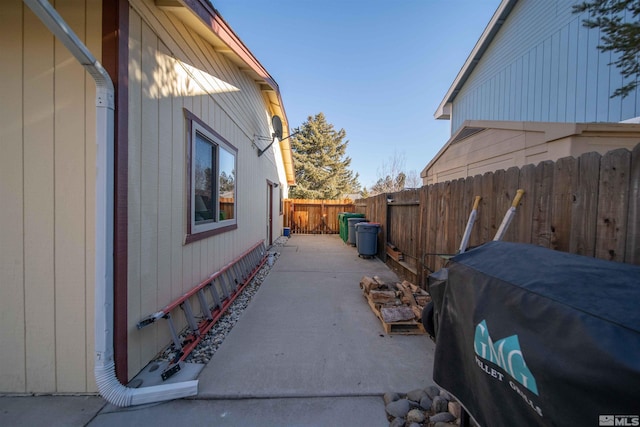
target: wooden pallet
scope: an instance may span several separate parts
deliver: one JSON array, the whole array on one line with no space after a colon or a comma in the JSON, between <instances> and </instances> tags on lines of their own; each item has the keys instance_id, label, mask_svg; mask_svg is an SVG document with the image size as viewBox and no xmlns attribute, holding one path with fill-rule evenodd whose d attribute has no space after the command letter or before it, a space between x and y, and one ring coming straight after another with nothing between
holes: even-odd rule
<instances>
[{"instance_id":1,"label":"wooden pallet","mask_svg":"<svg viewBox=\"0 0 640 427\"><path fill-rule=\"evenodd\" d=\"M421 322L413 321L394 322L392 323L385 322L380 311L369 295L365 294L364 295L369 305L382 324L383 328L387 334L413 335L426 334L424 327Z\"/></svg>"}]
</instances>

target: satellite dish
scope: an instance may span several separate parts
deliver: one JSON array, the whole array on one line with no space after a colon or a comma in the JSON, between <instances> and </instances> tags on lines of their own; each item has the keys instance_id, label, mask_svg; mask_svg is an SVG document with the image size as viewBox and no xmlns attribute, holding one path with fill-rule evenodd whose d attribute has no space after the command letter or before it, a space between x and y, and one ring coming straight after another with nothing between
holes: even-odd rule
<instances>
[{"instance_id":1,"label":"satellite dish","mask_svg":"<svg viewBox=\"0 0 640 427\"><path fill-rule=\"evenodd\" d=\"M272 118L272 126L274 130L273 136L279 138L277 139L282 140L283 134L283 129L282 122L279 116L275 115Z\"/></svg>"}]
</instances>

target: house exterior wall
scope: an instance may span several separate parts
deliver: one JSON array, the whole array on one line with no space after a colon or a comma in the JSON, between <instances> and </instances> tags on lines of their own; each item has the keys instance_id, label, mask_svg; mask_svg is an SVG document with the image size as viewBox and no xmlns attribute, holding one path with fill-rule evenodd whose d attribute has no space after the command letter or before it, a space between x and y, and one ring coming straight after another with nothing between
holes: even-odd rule
<instances>
[{"instance_id":1,"label":"house exterior wall","mask_svg":"<svg viewBox=\"0 0 640 427\"><path fill-rule=\"evenodd\" d=\"M640 97L637 89L625 98L609 98L612 92L624 82L616 67L607 65L616 59L609 53L600 53L597 49L600 39L598 30L589 30L581 24L586 15L575 15L571 12L572 2L561 0L520 0L516 4L485 53L453 102L451 121L452 135L458 130L465 120L490 120L568 122L618 122L640 116Z\"/></svg>"},{"instance_id":2,"label":"house exterior wall","mask_svg":"<svg viewBox=\"0 0 640 427\"><path fill-rule=\"evenodd\" d=\"M513 167L520 167L530 164L536 164L548 160L555 161L564 157L577 157L588 152L597 152L603 155L614 149L621 148L633 149L640 141L640 125L632 124L594 124L582 125L542 122L538 123L490 122L466 122L473 127L485 127L485 129L459 141L450 142L432 162L422 172L423 185L427 185L459 179Z\"/></svg>"},{"instance_id":3,"label":"house exterior wall","mask_svg":"<svg viewBox=\"0 0 640 427\"><path fill-rule=\"evenodd\" d=\"M274 189L273 222L274 239L283 231L279 208L279 189L288 187L278 143L259 158L252 144L255 135L271 135L270 118L258 83L214 49L172 15L156 8L154 1L131 1L129 81L128 202L128 361L130 378L170 341L166 325L137 330L134 323L171 301L258 241L267 238L267 180L280 185ZM94 330L95 124L95 82L21 0L0 1L0 78L0 141L4 152L0 158L0 342L0 393L93 393L97 390L93 376ZM237 149L237 229L184 245L186 229L186 134L184 108L199 117ZM103 6L101 0L56 0L55 8L96 57L101 58Z\"/></svg>"},{"instance_id":4,"label":"house exterior wall","mask_svg":"<svg viewBox=\"0 0 640 427\"><path fill-rule=\"evenodd\" d=\"M129 98L128 275L128 355L129 377L134 375L171 341L167 324L162 321L138 331L135 325L141 318L154 312L196 285L258 241L265 239L267 244L267 181L287 186L277 170L278 143L259 158L254 143L263 149L269 142L255 140L255 135L271 136L270 121L271 117L257 83L169 11L158 9L152 0L131 0L129 43ZM205 239L185 244L187 228L187 132L184 113L185 109L196 116L238 149L237 160L237 228ZM273 239L283 231L279 208L279 189L274 188Z\"/></svg>"},{"instance_id":5,"label":"house exterior wall","mask_svg":"<svg viewBox=\"0 0 640 427\"><path fill-rule=\"evenodd\" d=\"M449 146L439 159L425 171L427 176L423 176L423 186L457 179L499 169L506 169L516 164L516 157L524 157L524 148L527 142L523 131L511 130L507 131L493 130L487 130ZM530 145L538 145L535 137L530 137Z\"/></svg>"},{"instance_id":6,"label":"house exterior wall","mask_svg":"<svg viewBox=\"0 0 640 427\"><path fill-rule=\"evenodd\" d=\"M0 393L67 393L90 392L96 390L93 376L94 290L95 144L95 83L68 51L20 0L0 1L0 50L4 56L0 64L0 140L3 152L0 158L0 317ZM100 56L101 49L101 0L56 0L56 9L91 51Z\"/></svg>"}]
</instances>

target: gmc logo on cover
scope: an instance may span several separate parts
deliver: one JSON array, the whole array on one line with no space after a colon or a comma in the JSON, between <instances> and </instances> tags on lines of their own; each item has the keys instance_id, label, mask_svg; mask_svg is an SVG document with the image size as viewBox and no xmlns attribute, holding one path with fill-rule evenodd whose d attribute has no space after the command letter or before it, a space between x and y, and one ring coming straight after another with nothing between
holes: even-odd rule
<instances>
[{"instance_id":1,"label":"gmc logo on cover","mask_svg":"<svg viewBox=\"0 0 640 427\"><path fill-rule=\"evenodd\" d=\"M526 364L519 343L518 336L514 335L501 339L494 343L491 338L485 319L476 326L474 342L474 351L479 357L495 364L501 368L514 379L536 395L538 395L538 391L536 381Z\"/></svg>"}]
</instances>

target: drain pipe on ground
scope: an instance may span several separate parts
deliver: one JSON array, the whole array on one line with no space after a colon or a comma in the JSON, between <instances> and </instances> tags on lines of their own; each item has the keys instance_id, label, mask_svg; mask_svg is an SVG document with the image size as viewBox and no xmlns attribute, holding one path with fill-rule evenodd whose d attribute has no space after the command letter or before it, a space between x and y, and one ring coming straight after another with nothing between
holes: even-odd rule
<instances>
[{"instance_id":1,"label":"drain pipe on ground","mask_svg":"<svg viewBox=\"0 0 640 427\"><path fill-rule=\"evenodd\" d=\"M94 79L97 87L96 106L96 142L97 146L96 171L95 266L95 340L94 371L99 393L111 404L122 407L158 402L196 395L198 380L139 388L129 388L121 384L115 374L115 366L113 346L113 306L114 294L113 271L113 227L114 197L113 193L114 163L114 89L112 81L107 72L47 0L23 0L48 29L59 39Z\"/></svg>"}]
</instances>

